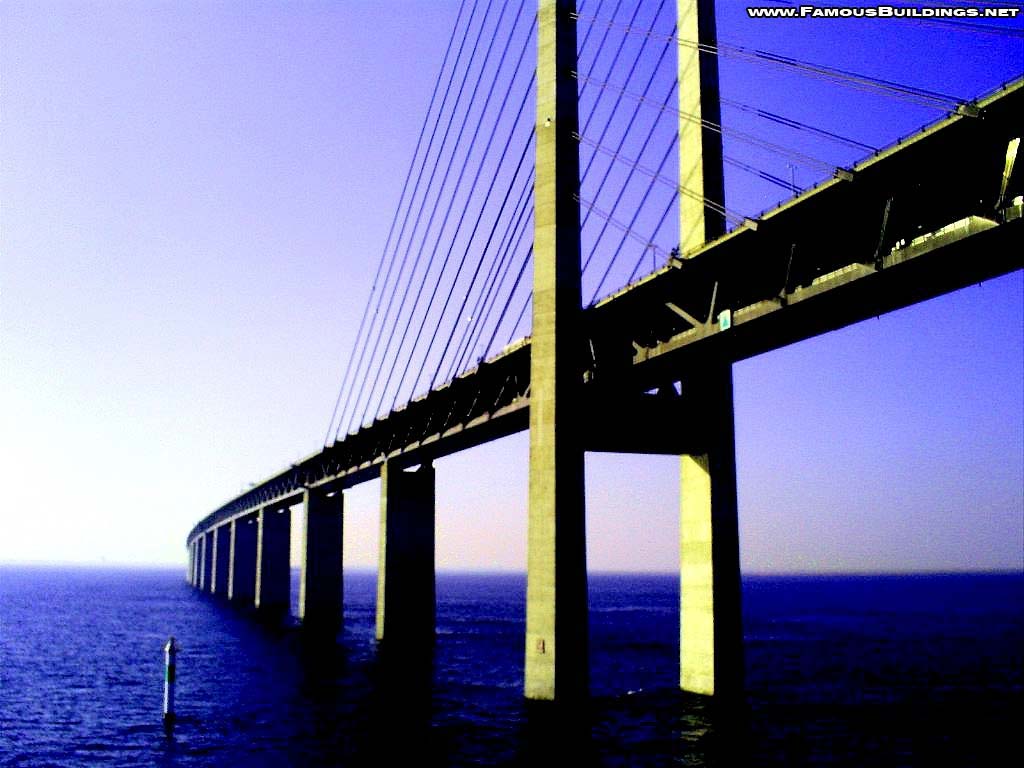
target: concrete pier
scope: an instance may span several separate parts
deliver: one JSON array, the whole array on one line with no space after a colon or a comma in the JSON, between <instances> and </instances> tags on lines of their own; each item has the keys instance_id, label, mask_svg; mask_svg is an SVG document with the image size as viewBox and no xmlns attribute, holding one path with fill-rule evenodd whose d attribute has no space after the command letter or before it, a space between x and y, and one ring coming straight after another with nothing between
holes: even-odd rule
<instances>
[{"instance_id":1,"label":"concrete pier","mask_svg":"<svg viewBox=\"0 0 1024 768\"><path fill-rule=\"evenodd\" d=\"M206 591L212 582L212 555L213 557L211 536L208 532L204 532L201 536L200 540L201 544L200 587L201 590Z\"/></svg>"},{"instance_id":2,"label":"concrete pier","mask_svg":"<svg viewBox=\"0 0 1024 768\"><path fill-rule=\"evenodd\" d=\"M731 365L722 362L692 382L684 382L685 396L698 403L705 420L698 427L702 452L682 456L680 476L680 686L683 690L728 699L741 694L744 678L740 592L740 574L732 380Z\"/></svg>"},{"instance_id":3,"label":"concrete pier","mask_svg":"<svg viewBox=\"0 0 1024 768\"><path fill-rule=\"evenodd\" d=\"M212 533L213 539L213 574L210 593L223 597L227 597L228 593L231 536L230 525L222 524L215 528Z\"/></svg>"},{"instance_id":4,"label":"concrete pier","mask_svg":"<svg viewBox=\"0 0 1024 768\"><path fill-rule=\"evenodd\" d=\"M299 617L306 628L330 631L336 631L342 624L343 574L342 550L343 544L343 491L326 493L308 488L304 495L305 527L303 539L299 602Z\"/></svg>"},{"instance_id":5,"label":"concrete pier","mask_svg":"<svg viewBox=\"0 0 1024 768\"><path fill-rule=\"evenodd\" d=\"M435 627L435 473L432 465L424 464L415 469L406 469L387 461L381 469L381 499L376 621L376 639L388 645L433 642Z\"/></svg>"},{"instance_id":6,"label":"concrete pier","mask_svg":"<svg viewBox=\"0 0 1024 768\"><path fill-rule=\"evenodd\" d=\"M253 606L255 599L258 527L257 516L250 515L232 520L231 525L231 544L229 568L228 599L241 605Z\"/></svg>"},{"instance_id":7,"label":"concrete pier","mask_svg":"<svg viewBox=\"0 0 1024 768\"><path fill-rule=\"evenodd\" d=\"M290 606L290 575L289 570L291 509L270 506L260 509L257 519L257 557L254 606L261 612L270 614L287 613Z\"/></svg>"},{"instance_id":8,"label":"concrete pier","mask_svg":"<svg viewBox=\"0 0 1024 768\"><path fill-rule=\"evenodd\" d=\"M528 555L528 574L525 651L525 696L536 700L573 699L587 694L589 682L583 440L581 427L582 343L580 333L580 257L579 170L577 83L570 75L576 68L575 2L571 0L541 0L538 15L536 162L534 189L534 274L531 360Z\"/></svg>"}]
</instances>

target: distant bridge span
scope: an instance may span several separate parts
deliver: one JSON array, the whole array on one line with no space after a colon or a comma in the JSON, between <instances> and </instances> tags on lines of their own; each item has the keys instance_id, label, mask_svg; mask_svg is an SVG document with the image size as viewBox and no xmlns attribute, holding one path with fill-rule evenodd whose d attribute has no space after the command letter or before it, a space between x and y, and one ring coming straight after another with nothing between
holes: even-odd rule
<instances>
[{"instance_id":1,"label":"distant bridge span","mask_svg":"<svg viewBox=\"0 0 1024 768\"><path fill-rule=\"evenodd\" d=\"M738 568L730 372L734 362L1024 267L1024 186L1018 152L1024 101L1024 80L1017 80L863 162L728 233L673 257L665 267L581 312L575 352L583 362L569 374L579 413L596 415L571 422L582 450L704 455L703 472L683 467L683 483L694 482L710 500L692 520L684 502L682 538L692 529L708 563L683 561L683 637L709 634L699 610L686 607L688 583L708 582L702 600L711 601L716 628L697 659L682 652L681 686L704 694L736 688L742 673L723 671L742 663L738 641ZM303 622L334 627L340 622L342 490L383 475L377 636L403 638L433 633L433 459L531 428L533 341L527 337L452 380L267 479L208 514L188 533L189 581L203 589L264 608L287 605L287 516L273 513L306 500L308 518L300 606ZM554 636L585 650L585 641L560 628L585 620L585 567L578 552L580 542L552 517L553 533L541 535L531 508L526 693L530 698L553 698L586 688L585 671L563 669L554 662ZM566 618L532 618L552 603L555 584L576 600ZM554 563L547 536L571 540L574 554ZM725 465L706 459L719 431L724 433ZM724 513L714 511L718 471L723 479ZM543 577L533 559L535 547L550 554ZM737 595L723 614L720 604L731 589ZM539 138L537 184L541 184L541 142ZM578 581L581 566L584 580L582 609ZM704 377L707 370L725 370L721 376Z\"/></svg>"}]
</instances>

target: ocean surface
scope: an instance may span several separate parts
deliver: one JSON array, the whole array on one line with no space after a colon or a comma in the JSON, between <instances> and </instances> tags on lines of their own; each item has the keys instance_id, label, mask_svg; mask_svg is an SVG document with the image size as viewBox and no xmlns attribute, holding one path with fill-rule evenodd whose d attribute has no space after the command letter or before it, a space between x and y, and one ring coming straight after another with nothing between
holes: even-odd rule
<instances>
[{"instance_id":1,"label":"ocean surface","mask_svg":"<svg viewBox=\"0 0 1024 768\"><path fill-rule=\"evenodd\" d=\"M592 700L568 711L525 705L521 697L525 578L517 575L438 574L438 635L434 654L402 663L377 656L373 638L375 586L373 573L349 573L345 585L346 625L336 642L312 644L294 625L267 626L187 587L181 571L0 567L0 766L148 766L504 765L861 766L1004 765L1003 751L1018 755L1024 716L1024 575L745 578L743 586L747 690L747 705L725 712L677 690L678 586L675 576L590 575ZM177 724L169 735L161 724L164 643L172 633L178 640Z\"/></svg>"}]
</instances>

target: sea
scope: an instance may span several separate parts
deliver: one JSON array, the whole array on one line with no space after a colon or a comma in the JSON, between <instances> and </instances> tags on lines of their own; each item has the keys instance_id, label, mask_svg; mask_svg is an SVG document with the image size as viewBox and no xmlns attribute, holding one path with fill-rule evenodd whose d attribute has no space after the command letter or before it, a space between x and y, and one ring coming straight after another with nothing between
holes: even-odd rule
<instances>
[{"instance_id":1,"label":"sea","mask_svg":"<svg viewBox=\"0 0 1024 768\"><path fill-rule=\"evenodd\" d=\"M335 640L311 639L292 621L265 624L187 586L180 570L23 567L0 567L0 766L382 766L401 765L734 766L1001 766L1019 757L1024 718L1024 574L743 578L746 700L727 709L678 690L678 578L671 575L590 574L591 698L574 706L554 707L523 702L524 575L439 573L437 579L437 638L433 651L399 661L377 653L374 637L375 574L355 571L345 576L345 627ZM164 679L163 645L172 634L178 643L175 726L165 729L161 716Z\"/></svg>"}]
</instances>

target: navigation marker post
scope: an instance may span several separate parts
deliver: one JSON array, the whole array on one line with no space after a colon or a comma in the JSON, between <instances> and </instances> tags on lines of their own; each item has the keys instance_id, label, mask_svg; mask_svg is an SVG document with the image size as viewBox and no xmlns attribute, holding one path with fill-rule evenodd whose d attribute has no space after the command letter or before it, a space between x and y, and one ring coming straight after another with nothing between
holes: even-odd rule
<instances>
[{"instance_id":1,"label":"navigation marker post","mask_svg":"<svg viewBox=\"0 0 1024 768\"><path fill-rule=\"evenodd\" d=\"M165 678L163 708L163 721L166 730L172 728L175 720L174 705L174 699L176 668L176 655L178 648L172 635L164 646L165 658Z\"/></svg>"}]
</instances>

